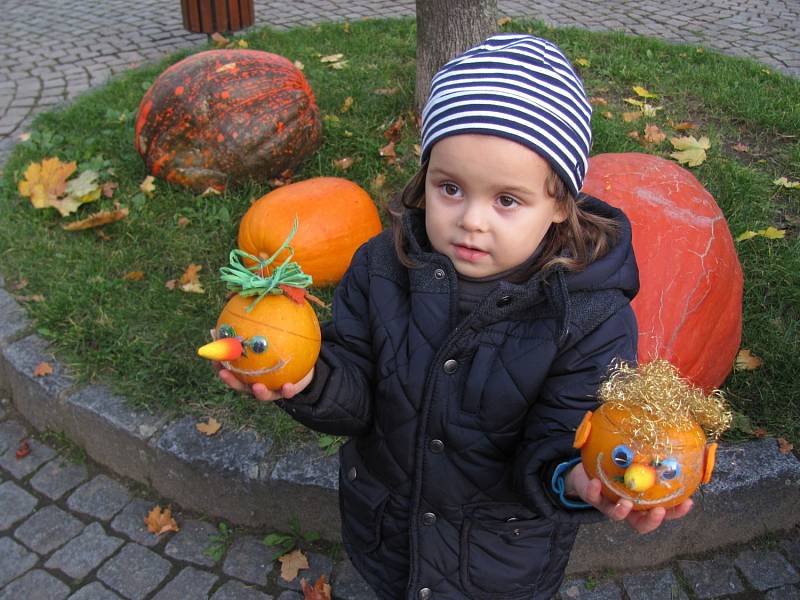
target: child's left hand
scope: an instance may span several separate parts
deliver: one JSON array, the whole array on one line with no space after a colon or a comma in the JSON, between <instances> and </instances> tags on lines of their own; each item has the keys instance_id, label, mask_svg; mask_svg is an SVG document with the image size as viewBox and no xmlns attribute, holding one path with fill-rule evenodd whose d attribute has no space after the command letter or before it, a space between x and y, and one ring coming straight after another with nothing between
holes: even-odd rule
<instances>
[{"instance_id":1,"label":"child's left hand","mask_svg":"<svg viewBox=\"0 0 800 600\"><path fill-rule=\"evenodd\" d=\"M565 477L565 492L569 495L578 496L584 501L592 505L611 519L617 521L626 520L631 527L641 534L648 533L658 528L664 521L683 517L690 511L693 505L693 501L688 499L676 506L670 508L658 507L642 511L632 511L633 505L630 500L620 499L616 504L601 494L601 483L599 479L590 479L584 470L583 465L579 463Z\"/></svg>"}]
</instances>

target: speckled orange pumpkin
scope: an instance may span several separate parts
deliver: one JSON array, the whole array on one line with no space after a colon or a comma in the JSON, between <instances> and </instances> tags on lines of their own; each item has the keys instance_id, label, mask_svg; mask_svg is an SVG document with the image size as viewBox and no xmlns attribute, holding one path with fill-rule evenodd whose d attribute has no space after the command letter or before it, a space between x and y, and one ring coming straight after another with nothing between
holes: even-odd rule
<instances>
[{"instance_id":1,"label":"speckled orange pumpkin","mask_svg":"<svg viewBox=\"0 0 800 600\"><path fill-rule=\"evenodd\" d=\"M664 441L657 450L638 439L631 417L636 409L623 409L604 403L593 413L588 411L576 433L574 446L581 449L582 464L588 475L601 481L603 495L614 502L623 497L633 502L633 510L647 510L658 506L673 507L691 496L700 484L711 480L717 443L706 444L706 436L699 425L693 424L685 429L662 432Z\"/></svg>"},{"instance_id":2,"label":"speckled orange pumpkin","mask_svg":"<svg viewBox=\"0 0 800 600\"><path fill-rule=\"evenodd\" d=\"M241 356L228 360L221 358L223 365L234 373L237 378L246 383L262 383L270 389L278 389L285 383L296 383L311 370L319 354L321 342L320 325L313 309L304 299L300 304L284 295L266 295L247 313L253 299L236 294L227 303L219 316L213 336L219 340L230 340L232 345L241 344Z\"/></svg>"},{"instance_id":3,"label":"speckled orange pumpkin","mask_svg":"<svg viewBox=\"0 0 800 600\"><path fill-rule=\"evenodd\" d=\"M265 181L297 166L317 149L321 142L321 121L313 93L302 72L287 58L267 52L241 49L222 49L198 52L169 67L155 81L142 98L135 125L135 146L145 162L149 173L201 193L210 188L221 190L231 181L244 181L250 178Z\"/></svg>"}]
</instances>

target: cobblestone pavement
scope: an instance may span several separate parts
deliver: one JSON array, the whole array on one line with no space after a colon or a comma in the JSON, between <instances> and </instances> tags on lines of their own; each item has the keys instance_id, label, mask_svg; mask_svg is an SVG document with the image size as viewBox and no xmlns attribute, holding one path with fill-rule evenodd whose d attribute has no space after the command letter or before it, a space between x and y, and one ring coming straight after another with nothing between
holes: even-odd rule
<instances>
[{"instance_id":1,"label":"cobblestone pavement","mask_svg":"<svg viewBox=\"0 0 800 600\"><path fill-rule=\"evenodd\" d=\"M159 0L105 0L100 3L89 0L12 0L3 3L4 24L0 47L0 165L4 161L19 134L24 131L32 116L103 82L108 76L179 49L204 43L205 35L184 32L178 3ZM800 2L796 0L697 0L690 3L680 0L499 0L499 11L502 15L539 17L551 25L576 26L594 30L616 30L659 37L671 41L701 44L738 56L750 57L794 76L800 76ZM272 0L256 0L256 25L284 28L326 20L408 16L414 13L413 0L298 0L291 2Z\"/></svg>"},{"instance_id":2,"label":"cobblestone pavement","mask_svg":"<svg viewBox=\"0 0 800 600\"><path fill-rule=\"evenodd\" d=\"M177 512L182 531L156 537L146 532L142 518L159 500L152 491L119 479L91 462L71 462L55 440L30 440L31 454L18 460L15 455L20 441L33 433L5 401L0 406L0 600L193 599L210 597L214 600L299 599L299 584L282 581L271 550L260 543L266 532L236 530L231 536L219 536L218 523L199 515ZM204 43L205 36L183 32L177 3L157 0L90 2L86 0L30 0L3 4L5 25L0 44L0 165L33 116L105 81L109 76L179 49ZM800 3L795 0L699 0L688 5L678 0L499 0L500 14L537 16L554 25L573 25L595 30L613 29L713 47L729 54L751 57L794 76L800 76L800 50L795 42L800 31ZM619 572L567 580L561 591L561 600L640 600L716 598L790 600L800 598L800 532L796 530L751 544L735 546L700 556L689 555L657 568L639 572ZM256 0L256 24L284 28L324 20L413 15L411 0L312 0L288 2ZM373 597L345 558L331 551L310 553L311 570L301 573L311 581L323 572L334 582L334 596L343 600L369 600ZM216 560L204 551L225 541Z\"/></svg>"},{"instance_id":3,"label":"cobblestone pavement","mask_svg":"<svg viewBox=\"0 0 800 600\"><path fill-rule=\"evenodd\" d=\"M122 480L92 462L75 458L75 451L58 438L35 435L6 399L0 400L0 600L107 600L124 598L134 600L301 600L298 580L282 580L276 550L263 544L267 531L229 529L228 535L221 535L219 522L175 508L180 531L157 537L147 531L143 519L155 504L166 505L148 488ZM567 579L560 591L560 600L677 600L726 598L733 600L800 600L800 531L795 530L747 544L734 546L699 556L687 555L656 568L637 571L618 571ZM313 582L323 573L331 583L335 600L372 600L376 599L338 548L326 543L307 553L311 567L299 575ZM23 440L27 441L31 453L17 459L17 452Z\"/></svg>"}]
</instances>

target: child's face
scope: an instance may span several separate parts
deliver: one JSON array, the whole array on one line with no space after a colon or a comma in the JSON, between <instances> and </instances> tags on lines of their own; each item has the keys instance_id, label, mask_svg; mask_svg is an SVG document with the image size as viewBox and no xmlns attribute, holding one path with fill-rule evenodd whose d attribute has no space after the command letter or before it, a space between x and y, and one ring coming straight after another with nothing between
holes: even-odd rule
<instances>
[{"instance_id":1,"label":"child's face","mask_svg":"<svg viewBox=\"0 0 800 600\"><path fill-rule=\"evenodd\" d=\"M434 249L450 258L459 274L474 277L486 277L514 268L531 256L552 224L562 222L566 215L557 206L555 199L547 193L546 180L551 168L547 162L532 150L511 140L490 135L462 134L445 138L432 146L425 186L426 231Z\"/></svg>"}]
</instances>

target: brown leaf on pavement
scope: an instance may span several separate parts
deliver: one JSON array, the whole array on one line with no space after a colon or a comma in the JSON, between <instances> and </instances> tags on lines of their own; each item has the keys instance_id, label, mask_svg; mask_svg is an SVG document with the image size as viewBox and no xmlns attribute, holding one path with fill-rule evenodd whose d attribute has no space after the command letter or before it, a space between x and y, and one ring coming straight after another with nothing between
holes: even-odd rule
<instances>
[{"instance_id":1,"label":"brown leaf on pavement","mask_svg":"<svg viewBox=\"0 0 800 600\"><path fill-rule=\"evenodd\" d=\"M29 443L27 439L22 439L20 442L18 447L15 453L15 459L19 460L30 454L31 449Z\"/></svg>"},{"instance_id":2,"label":"brown leaf on pavement","mask_svg":"<svg viewBox=\"0 0 800 600\"><path fill-rule=\"evenodd\" d=\"M167 508L162 511L160 505L156 505L148 514L144 519L144 522L147 526L149 531L157 536L169 531L178 532L179 530L177 523L171 514L171 509Z\"/></svg>"},{"instance_id":3,"label":"brown leaf on pavement","mask_svg":"<svg viewBox=\"0 0 800 600\"><path fill-rule=\"evenodd\" d=\"M779 451L783 454L787 454L791 452L793 448L793 444L792 444L783 438L778 438Z\"/></svg>"},{"instance_id":4,"label":"brown leaf on pavement","mask_svg":"<svg viewBox=\"0 0 800 600\"><path fill-rule=\"evenodd\" d=\"M323 573L313 586L309 585L303 577L300 582L304 600L331 600L331 587L327 582L325 575Z\"/></svg>"},{"instance_id":5,"label":"brown leaf on pavement","mask_svg":"<svg viewBox=\"0 0 800 600\"><path fill-rule=\"evenodd\" d=\"M297 549L278 558L281 563L281 578L287 581L292 581L297 577L299 570L309 568L308 560L301 550Z\"/></svg>"},{"instance_id":6,"label":"brown leaf on pavement","mask_svg":"<svg viewBox=\"0 0 800 600\"><path fill-rule=\"evenodd\" d=\"M53 373L53 368L51 364L47 362L41 362L33 369L33 375L36 377L41 377L49 375Z\"/></svg>"},{"instance_id":7,"label":"brown leaf on pavement","mask_svg":"<svg viewBox=\"0 0 800 600\"><path fill-rule=\"evenodd\" d=\"M196 429L200 432L204 434L209 437L213 436L221 429L221 424L214 417L210 417L207 422L203 423L203 422L196 424Z\"/></svg>"}]
</instances>

